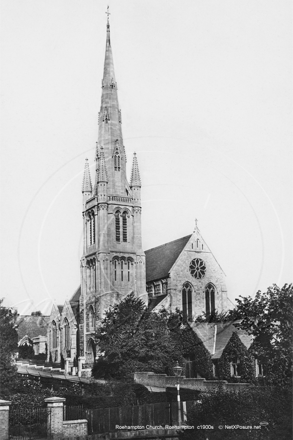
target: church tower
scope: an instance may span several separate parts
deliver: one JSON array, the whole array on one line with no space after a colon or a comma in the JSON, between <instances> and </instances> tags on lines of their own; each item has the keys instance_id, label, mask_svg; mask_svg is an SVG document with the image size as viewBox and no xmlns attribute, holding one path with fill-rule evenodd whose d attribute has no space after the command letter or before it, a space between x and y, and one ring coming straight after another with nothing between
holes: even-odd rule
<instances>
[{"instance_id":1,"label":"church tower","mask_svg":"<svg viewBox=\"0 0 293 440\"><path fill-rule=\"evenodd\" d=\"M136 154L134 153L130 183L128 182L126 174L126 151L123 143L122 128L122 119L118 101L117 84L115 76L110 34L109 14L108 12L106 31L106 43L101 102L98 124L98 140L96 146L96 161L95 178L92 185L89 164L86 159L82 188L83 202L83 255L81 259L80 338L80 352L86 363L92 363L96 355L94 343L92 339L95 329L108 307L119 301L125 296L132 292L138 297L147 302L145 270L145 255L142 249L141 228L141 182Z\"/></svg>"}]
</instances>

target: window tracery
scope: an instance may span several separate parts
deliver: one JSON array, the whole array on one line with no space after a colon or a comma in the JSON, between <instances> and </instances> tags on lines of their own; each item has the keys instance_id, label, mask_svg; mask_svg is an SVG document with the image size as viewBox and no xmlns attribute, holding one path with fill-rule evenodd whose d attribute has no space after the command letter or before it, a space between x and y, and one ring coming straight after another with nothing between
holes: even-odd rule
<instances>
[{"instance_id":1,"label":"window tracery","mask_svg":"<svg viewBox=\"0 0 293 440\"><path fill-rule=\"evenodd\" d=\"M205 288L205 294L206 312L207 317L215 312L215 287L212 283L208 283Z\"/></svg>"},{"instance_id":2,"label":"window tracery","mask_svg":"<svg viewBox=\"0 0 293 440\"><path fill-rule=\"evenodd\" d=\"M193 289L191 284L187 282L185 282L182 289L182 303L183 317L184 321L192 321L192 295Z\"/></svg>"}]
</instances>

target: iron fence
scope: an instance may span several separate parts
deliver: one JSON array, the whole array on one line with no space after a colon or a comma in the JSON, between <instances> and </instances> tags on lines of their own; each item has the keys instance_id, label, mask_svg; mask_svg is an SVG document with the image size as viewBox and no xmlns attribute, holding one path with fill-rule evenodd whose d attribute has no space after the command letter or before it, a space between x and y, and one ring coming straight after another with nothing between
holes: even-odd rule
<instances>
[{"instance_id":1,"label":"iron fence","mask_svg":"<svg viewBox=\"0 0 293 440\"><path fill-rule=\"evenodd\" d=\"M48 414L51 409L40 407L23 406L17 405L11 405L9 413L9 434L10 438L17 440L25 440L46 438L48 434L47 424Z\"/></svg>"},{"instance_id":2,"label":"iron fence","mask_svg":"<svg viewBox=\"0 0 293 440\"><path fill-rule=\"evenodd\" d=\"M117 431L117 425L124 426L153 426L178 425L178 411L177 402L163 402L141 405L128 406L120 407L102 408L87 409L82 406L67 406L64 409L64 420L69 420L86 419L88 422L88 434L98 434ZM194 401L189 401L185 402L181 402L181 413L184 420L186 416L186 412L194 403Z\"/></svg>"}]
</instances>

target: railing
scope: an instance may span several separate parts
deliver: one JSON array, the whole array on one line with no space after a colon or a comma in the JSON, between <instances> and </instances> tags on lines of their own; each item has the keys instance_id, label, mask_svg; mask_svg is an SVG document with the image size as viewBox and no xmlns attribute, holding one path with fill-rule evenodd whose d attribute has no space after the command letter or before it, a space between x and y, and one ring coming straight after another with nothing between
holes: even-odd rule
<instances>
[{"instance_id":1,"label":"railing","mask_svg":"<svg viewBox=\"0 0 293 440\"><path fill-rule=\"evenodd\" d=\"M115 196L108 196L108 200L111 201L115 201L125 203L129 203L133 202L133 198L129 197Z\"/></svg>"},{"instance_id":2,"label":"railing","mask_svg":"<svg viewBox=\"0 0 293 440\"><path fill-rule=\"evenodd\" d=\"M177 402L160 402L162 403L157 403L142 405L118 407L104 408L86 409L81 406L66 406L64 413L64 420L73 420L83 418L88 420L88 430L89 434L94 434L117 431L116 425L125 426L139 426L146 427L147 425L152 426L178 425L178 411ZM194 401L189 401L187 402L181 402L181 413L184 419L187 411L194 403Z\"/></svg>"},{"instance_id":3,"label":"railing","mask_svg":"<svg viewBox=\"0 0 293 440\"><path fill-rule=\"evenodd\" d=\"M41 407L25 407L18 405L11 405L9 413L9 435L15 439L30 439L43 438L47 437L47 421L49 409Z\"/></svg>"},{"instance_id":4,"label":"railing","mask_svg":"<svg viewBox=\"0 0 293 440\"><path fill-rule=\"evenodd\" d=\"M86 414L86 410L83 407L83 405L72 406L64 405L63 408L63 419L67 421L72 420L84 419Z\"/></svg>"}]
</instances>

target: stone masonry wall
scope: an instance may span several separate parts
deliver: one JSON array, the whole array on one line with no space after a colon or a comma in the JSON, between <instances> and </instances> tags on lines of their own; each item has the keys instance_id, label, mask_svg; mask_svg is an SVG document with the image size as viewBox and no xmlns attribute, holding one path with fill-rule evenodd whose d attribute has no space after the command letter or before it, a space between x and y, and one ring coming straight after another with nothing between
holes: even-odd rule
<instances>
[{"instance_id":1,"label":"stone masonry wall","mask_svg":"<svg viewBox=\"0 0 293 440\"><path fill-rule=\"evenodd\" d=\"M229 391L240 391L251 384L245 383L229 383L224 380L212 380L208 381L204 379L200 378L190 378L180 377L179 379L180 387L187 389L196 390L206 392L210 391L216 388L221 385L225 389ZM174 376L168 376L164 374L155 374L151 372L138 372L134 374L134 382L147 386L161 389L165 389L168 387L176 387L178 382L178 378Z\"/></svg>"},{"instance_id":2,"label":"stone masonry wall","mask_svg":"<svg viewBox=\"0 0 293 440\"><path fill-rule=\"evenodd\" d=\"M193 316L200 315L205 311L205 286L209 283L215 284L216 289L215 302L215 306L218 312L224 311L228 309L227 298L227 291L224 273L211 252L207 247L204 242L200 241L200 249L196 245L197 236L193 235L180 255L171 272L171 279L168 285L168 292L171 297L171 308L173 312L177 308L182 309L182 287L185 282L189 282L193 287L192 307L193 311ZM206 271L205 276L201 279L197 279L192 276L189 270L190 263L195 257L203 260L206 266Z\"/></svg>"},{"instance_id":3,"label":"stone masonry wall","mask_svg":"<svg viewBox=\"0 0 293 440\"><path fill-rule=\"evenodd\" d=\"M88 434L87 424L87 420L85 419L79 419L81 420L77 420L63 421L63 438L67 438L71 437L73 438L85 436Z\"/></svg>"}]
</instances>

